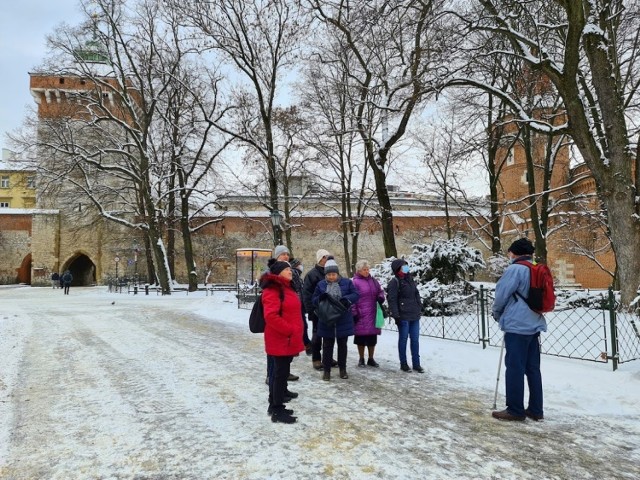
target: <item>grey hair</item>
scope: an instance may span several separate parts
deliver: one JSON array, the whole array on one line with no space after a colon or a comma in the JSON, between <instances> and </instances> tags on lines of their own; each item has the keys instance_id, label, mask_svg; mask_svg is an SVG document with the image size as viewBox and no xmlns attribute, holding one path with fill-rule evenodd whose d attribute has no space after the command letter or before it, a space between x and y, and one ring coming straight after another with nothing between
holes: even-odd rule
<instances>
[{"instance_id":1,"label":"grey hair","mask_svg":"<svg viewBox=\"0 0 640 480\"><path fill-rule=\"evenodd\" d=\"M366 267L370 267L368 260L362 259L363 260L359 260L355 265L355 268L356 272L357 272Z\"/></svg>"}]
</instances>

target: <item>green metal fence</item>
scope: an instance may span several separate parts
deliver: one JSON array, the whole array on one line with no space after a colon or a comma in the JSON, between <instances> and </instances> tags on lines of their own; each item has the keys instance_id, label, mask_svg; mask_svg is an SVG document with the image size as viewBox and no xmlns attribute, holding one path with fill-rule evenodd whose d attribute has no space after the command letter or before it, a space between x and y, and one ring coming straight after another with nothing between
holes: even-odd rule
<instances>
[{"instance_id":1,"label":"green metal fence","mask_svg":"<svg viewBox=\"0 0 640 480\"><path fill-rule=\"evenodd\" d=\"M541 350L543 354L603 363L612 362L613 370L617 369L618 364L640 359L640 318L635 313L622 313L617 311L618 307L613 292L609 290L608 297L598 308L590 307L558 307L555 311L545 315L549 330L541 336ZM500 345L503 337L497 322L492 317L493 292L482 287L473 294L464 299L464 306L460 305L455 310L462 312L455 315L422 317L420 330L422 335L449 340L480 344L484 347ZM384 328L397 331L396 325L392 321Z\"/></svg>"}]
</instances>

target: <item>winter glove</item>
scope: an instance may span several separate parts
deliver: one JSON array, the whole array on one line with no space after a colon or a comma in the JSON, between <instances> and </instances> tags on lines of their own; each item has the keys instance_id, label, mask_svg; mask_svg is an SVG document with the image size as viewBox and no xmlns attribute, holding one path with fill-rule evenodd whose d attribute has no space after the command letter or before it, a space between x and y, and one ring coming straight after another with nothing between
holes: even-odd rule
<instances>
[{"instance_id":1,"label":"winter glove","mask_svg":"<svg viewBox=\"0 0 640 480\"><path fill-rule=\"evenodd\" d=\"M354 314L353 319L354 324L359 322L359 318L356 314L355 316Z\"/></svg>"},{"instance_id":2,"label":"winter glove","mask_svg":"<svg viewBox=\"0 0 640 480\"><path fill-rule=\"evenodd\" d=\"M329 295L327 294L329 293L323 292L325 293L321 293L319 297L319 301L323 301L327 299Z\"/></svg>"},{"instance_id":3,"label":"winter glove","mask_svg":"<svg viewBox=\"0 0 640 480\"><path fill-rule=\"evenodd\" d=\"M401 319L397 317L393 317L394 320L397 326L400 324L401 320Z\"/></svg>"},{"instance_id":4,"label":"winter glove","mask_svg":"<svg viewBox=\"0 0 640 480\"><path fill-rule=\"evenodd\" d=\"M340 302L344 307L348 309L351 305L351 303L348 299L344 298L342 298L341 297Z\"/></svg>"}]
</instances>

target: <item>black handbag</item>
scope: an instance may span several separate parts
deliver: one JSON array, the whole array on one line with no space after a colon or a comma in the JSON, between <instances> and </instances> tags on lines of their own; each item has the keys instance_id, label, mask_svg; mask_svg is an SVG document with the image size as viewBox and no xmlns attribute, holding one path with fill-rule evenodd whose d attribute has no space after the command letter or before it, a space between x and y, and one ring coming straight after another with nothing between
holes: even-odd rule
<instances>
[{"instance_id":1,"label":"black handbag","mask_svg":"<svg viewBox=\"0 0 640 480\"><path fill-rule=\"evenodd\" d=\"M331 328L335 326L337 322L348 309L339 300L327 295L320 300L315 312L318 318L319 322Z\"/></svg>"}]
</instances>

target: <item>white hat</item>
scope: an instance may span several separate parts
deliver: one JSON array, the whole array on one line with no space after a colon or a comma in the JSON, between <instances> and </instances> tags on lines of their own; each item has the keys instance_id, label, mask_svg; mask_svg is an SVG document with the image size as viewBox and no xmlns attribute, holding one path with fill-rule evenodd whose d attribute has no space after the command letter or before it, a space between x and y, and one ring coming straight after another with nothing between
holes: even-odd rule
<instances>
[{"instance_id":1,"label":"white hat","mask_svg":"<svg viewBox=\"0 0 640 480\"><path fill-rule=\"evenodd\" d=\"M319 249L316 253L316 259L318 264L322 259L324 257L332 255L327 250L323 249Z\"/></svg>"}]
</instances>

